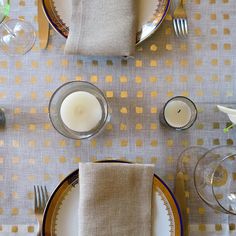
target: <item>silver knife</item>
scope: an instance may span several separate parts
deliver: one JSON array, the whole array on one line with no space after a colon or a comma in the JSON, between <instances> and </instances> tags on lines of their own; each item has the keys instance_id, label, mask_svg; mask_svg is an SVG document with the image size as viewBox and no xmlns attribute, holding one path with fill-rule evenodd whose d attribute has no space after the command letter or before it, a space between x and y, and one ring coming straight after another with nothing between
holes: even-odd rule
<instances>
[{"instance_id":1,"label":"silver knife","mask_svg":"<svg viewBox=\"0 0 236 236\"><path fill-rule=\"evenodd\" d=\"M40 47L41 49L45 49L47 47L49 34L49 23L44 12L43 7L42 0L38 0L38 31L39 35Z\"/></svg>"}]
</instances>

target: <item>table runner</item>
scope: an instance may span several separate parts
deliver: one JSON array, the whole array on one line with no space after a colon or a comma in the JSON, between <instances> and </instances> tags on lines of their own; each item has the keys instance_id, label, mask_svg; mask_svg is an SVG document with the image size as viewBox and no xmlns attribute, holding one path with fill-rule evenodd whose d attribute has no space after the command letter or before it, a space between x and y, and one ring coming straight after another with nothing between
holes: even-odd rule
<instances>
[{"instance_id":1,"label":"table runner","mask_svg":"<svg viewBox=\"0 0 236 236\"><path fill-rule=\"evenodd\" d=\"M33 214L33 184L45 184L51 192L62 178L77 168L80 161L91 161L109 158L116 159L125 159L139 162L156 164L156 173L173 189L176 165L178 156L183 149L191 145L197 145L209 148L222 144L235 144L236 130L231 130L229 134L224 134L222 130L226 125L227 119L225 115L217 112L215 108L215 104L236 105L236 83L234 79L236 72L235 58L236 52L235 45L236 33L233 29L236 18L235 2L231 0L189 0L186 4L189 22L190 34L187 40L177 39L173 33L170 13L154 36L147 40L138 48L135 58L127 61L117 57L104 58L96 57L67 56L63 54L65 40L51 29L48 49L40 52L38 40L33 50L23 57L9 57L0 53L0 105L6 109L7 127L0 134L0 231L1 235L19 235L34 234L35 218ZM53 129L48 119L47 106L52 93L60 84L73 80L84 80L92 82L104 91L113 110L111 122L100 136L88 141L75 141L64 138ZM198 120L190 130L180 133L162 128L159 124L157 116L164 103L174 95L186 95L195 101L200 111ZM228 230L235 233L235 217L231 217L228 225L228 215L217 214L203 203L195 211L191 222L197 231L206 231L206 224L210 224L215 233L222 235L226 225ZM11 17L23 17L34 24L37 30L36 3L30 0L11 1Z\"/></svg>"}]
</instances>

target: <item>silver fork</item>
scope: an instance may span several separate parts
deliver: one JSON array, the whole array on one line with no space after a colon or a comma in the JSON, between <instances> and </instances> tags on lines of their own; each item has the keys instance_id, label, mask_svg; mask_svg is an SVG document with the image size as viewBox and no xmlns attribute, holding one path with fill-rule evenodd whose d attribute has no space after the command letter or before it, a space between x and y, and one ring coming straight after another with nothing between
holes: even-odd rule
<instances>
[{"instance_id":1,"label":"silver fork","mask_svg":"<svg viewBox=\"0 0 236 236\"><path fill-rule=\"evenodd\" d=\"M188 24L186 11L184 7L184 0L180 0L179 4L175 10L173 14L173 25L175 33L177 37L183 37L183 38L187 37L188 33Z\"/></svg>"},{"instance_id":2,"label":"silver fork","mask_svg":"<svg viewBox=\"0 0 236 236\"><path fill-rule=\"evenodd\" d=\"M40 186L36 185L38 186L34 186L34 212L38 222L38 231L37 236L42 236L42 230L43 214L45 207L49 197L48 198L48 193L46 187L47 186Z\"/></svg>"}]
</instances>

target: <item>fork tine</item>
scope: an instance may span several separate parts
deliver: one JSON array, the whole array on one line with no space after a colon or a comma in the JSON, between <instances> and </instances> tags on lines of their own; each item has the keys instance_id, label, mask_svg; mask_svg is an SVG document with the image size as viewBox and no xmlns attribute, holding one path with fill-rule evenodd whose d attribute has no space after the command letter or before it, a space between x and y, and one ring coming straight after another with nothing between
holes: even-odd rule
<instances>
[{"instance_id":1,"label":"fork tine","mask_svg":"<svg viewBox=\"0 0 236 236\"><path fill-rule=\"evenodd\" d=\"M177 26L176 19L174 19L173 22L174 30L176 34L177 37L179 37L179 34Z\"/></svg>"},{"instance_id":2,"label":"fork tine","mask_svg":"<svg viewBox=\"0 0 236 236\"><path fill-rule=\"evenodd\" d=\"M186 18L184 21L184 25L186 36L188 35L188 24Z\"/></svg>"},{"instance_id":3,"label":"fork tine","mask_svg":"<svg viewBox=\"0 0 236 236\"><path fill-rule=\"evenodd\" d=\"M183 23L183 19L181 19L183 18L179 19L179 25L181 33L181 36L184 37L185 36L184 31Z\"/></svg>"},{"instance_id":4,"label":"fork tine","mask_svg":"<svg viewBox=\"0 0 236 236\"><path fill-rule=\"evenodd\" d=\"M177 27L179 34L180 38L182 35L181 24L180 26L181 22L180 24L180 19L176 19Z\"/></svg>"},{"instance_id":5,"label":"fork tine","mask_svg":"<svg viewBox=\"0 0 236 236\"><path fill-rule=\"evenodd\" d=\"M41 186L40 185L42 199L42 207L44 208L46 204L46 197L44 192L44 188Z\"/></svg>"},{"instance_id":6,"label":"fork tine","mask_svg":"<svg viewBox=\"0 0 236 236\"><path fill-rule=\"evenodd\" d=\"M186 37L184 23L185 19L180 19L181 32L182 32L183 37Z\"/></svg>"},{"instance_id":7,"label":"fork tine","mask_svg":"<svg viewBox=\"0 0 236 236\"><path fill-rule=\"evenodd\" d=\"M48 192L46 186L44 186L45 195L46 201L47 202L49 198Z\"/></svg>"},{"instance_id":8,"label":"fork tine","mask_svg":"<svg viewBox=\"0 0 236 236\"><path fill-rule=\"evenodd\" d=\"M34 209L36 209L38 205L37 193L36 192L36 186L34 186Z\"/></svg>"},{"instance_id":9,"label":"fork tine","mask_svg":"<svg viewBox=\"0 0 236 236\"><path fill-rule=\"evenodd\" d=\"M40 189L38 185L37 186L38 201L38 207L41 208L42 207L42 203Z\"/></svg>"}]
</instances>

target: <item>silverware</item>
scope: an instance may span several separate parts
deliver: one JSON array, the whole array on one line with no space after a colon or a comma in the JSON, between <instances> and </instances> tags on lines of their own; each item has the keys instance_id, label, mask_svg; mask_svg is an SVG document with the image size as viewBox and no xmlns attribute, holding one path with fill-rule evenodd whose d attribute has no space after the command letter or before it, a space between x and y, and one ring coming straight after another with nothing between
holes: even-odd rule
<instances>
[{"instance_id":1,"label":"silverware","mask_svg":"<svg viewBox=\"0 0 236 236\"><path fill-rule=\"evenodd\" d=\"M180 208L182 219L183 224L183 228L184 236L188 236L189 234L188 213L187 215L187 202L185 194L185 190L184 175L182 171L179 171L176 176L175 184L175 188L174 193Z\"/></svg>"},{"instance_id":2,"label":"silverware","mask_svg":"<svg viewBox=\"0 0 236 236\"><path fill-rule=\"evenodd\" d=\"M45 207L49 197L48 198L48 193L46 187L47 186L40 186L36 185L38 186L34 186L34 212L38 222L38 231L37 236L42 236L42 230L43 214Z\"/></svg>"},{"instance_id":3,"label":"silverware","mask_svg":"<svg viewBox=\"0 0 236 236\"><path fill-rule=\"evenodd\" d=\"M0 129L3 129L5 127L6 121L4 110L1 108L0 109Z\"/></svg>"},{"instance_id":4,"label":"silverware","mask_svg":"<svg viewBox=\"0 0 236 236\"><path fill-rule=\"evenodd\" d=\"M49 23L47 19L43 10L42 0L38 0L38 30L40 43L40 47L41 49L45 49L47 47L49 35Z\"/></svg>"},{"instance_id":5,"label":"silverware","mask_svg":"<svg viewBox=\"0 0 236 236\"><path fill-rule=\"evenodd\" d=\"M183 37L183 38L187 37L188 33L188 24L186 11L184 7L184 0L180 0L179 4L175 10L174 9L173 18L173 25L175 33L177 37Z\"/></svg>"}]
</instances>

